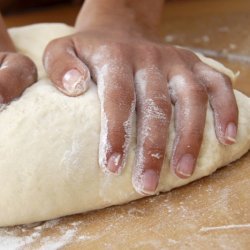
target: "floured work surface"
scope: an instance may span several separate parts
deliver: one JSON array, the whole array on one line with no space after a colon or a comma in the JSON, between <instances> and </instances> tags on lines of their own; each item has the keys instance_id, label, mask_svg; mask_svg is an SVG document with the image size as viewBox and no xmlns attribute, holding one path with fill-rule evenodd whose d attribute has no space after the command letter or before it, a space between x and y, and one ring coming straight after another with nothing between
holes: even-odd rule
<instances>
[{"instance_id":1,"label":"floured work surface","mask_svg":"<svg viewBox=\"0 0 250 250\"><path fill-rule=\"evenodd\" d=\"M31 56L35 61L38 67L40 81L25 91L21 98L13 102L2 111L0 118L0 134L1 149L0 166L0 178L2 186L0 193L1 200L0 207L0 225L4 226L35 222L124 203L141 197L133 189L131 185L131 169L133 165L135 138L132 143L127 166L120 177L106 176L100 169L97 163L100 125L99 102L94 84L87 93L77 98L69 98L57 91L45 77L41 64L41 54L49 36L60 36L72 32L72 28L61 25L45 24L21 28L11 32L18 49ZM164 164L158 191L166 191L207 175L230 162L239 158L250 149L250 115L248 111L250 107L249 98L236 91L240 111L239 120L239 130L236 144L228 147L220 145L215 137L213 125L212 112L208 109L206 127L201 152L194 175L187 180L182 180L170 173L167 158ZM2 236L1 243L4 248L16 248L12 244L29 244L41 236L41 229L56 228L57 220L35 228L35 232L28 236L28 231L23 227L21 231L25 236L19 239L6 234L6 229L2 229ZM62 235L54 238L50 236L43 240L46 250L50 245L53 249L74 239L77 233L77 228L62 228L58 229ZM161 215L166 216L162 211L166 211L159 200L159 206L152 204L158 216L155 223L153 217L149 216L149 223L161 230L160 226L157 222ZM183 207L183 201L171 210L171 202L168 198L164 204L169 214L173 211L180 211L183 221L186 212ZM168 156L170 155L174 137L173 120L170 127L168 151ZM231 225L217 226L216 230L248 228L248 225ZM135 213L143 218L144 212L136 209L136 205L130 211L128 216L121 217L127 219ZM151 238L154 234L150 225L146 225L148 214L143 224L145 230L138 229L144 233L149 232ZM221 65L210 60L204 60L223 72L230 72ZM213 231L214 227L202 227L201 232ZM170 225L173 230L177 223L169 221L163 225ZM129 238L135 235L129 227L126 231ZM27 41L38 39L33 42L34 46L27 47ZM110 230L116 225L110 224L103 232ZM192 214L198 215L203 214L191 208ZM80 226L79 222L70 225L74 227ZM80 236L79 241L88 239ZM145 244L135 236L140 244ZM113 232L124 231L118 228ZM99 225L97 232L103 227ZM95 235L96 240L101 236ZM147 212L153 209L147 208ZM134 225L130 221L128 225ZM124 241L120 240L119 245ZM147 203L143 206L148 207Z\"/></svg>"},{"instance_id":2,"label":"floured work surface","mask_svg":"<svg viewBox=\"0 0 250 250\"><path fill-rule=\"evenodd\" d=\"M25 226L19 226L12 228L0 228L0 249L89 249L215 249L248 249L250 242L250 192L250 167L250 152L243 158L210 176L183 187L155 197L145 198L126 205L113 207L80 215L71 216L56 220L49 221L32 228Z\"/></svg>"},{"instance_id":3,"label":"floured work surface","mask_svg":"<svg viewBox=\"0 0 250 250\"><path fill-rule=\"evenodd\" d=\"M49 222L35 228L37 230L28 230L22 228L23 234L23 238L17 238L18 234L12 234L13 230L9 230L9 238L5 243L13 243L7 246L22 246L26 243L31 242L33 235L34 240L40 241L41 245L45 248L50 247L54 249L60 247L77 246L86 249L94 248L99 246L103 249L110 249L120 246L128 247L133 246L138 249L145 248L152 249L167 248L190 249L197 246L203 249L248 249L249 243L247 237L249 234L249 196L247 192L249 185L248 181L249 171L248 172L250 158L249 155L233 164L234 170L230 167L219 171L210 177L204 179L185 187L160 196L148 199L144 199L133 203L132 204L91 213L86 216L77 216L67 217L70 219ZM240 39L239 48L247 48L242 35L245 29L241 29L242 33L232 31L231 34L237 33L237 38ZM229 199L227 199L227 206L223 206L225 200L221 199L223 191L228 188ZM241 83L245 85L245 89L249 89L246 84L249 79L247 72L243 73ZM182 218L180 210L188 210L189 219ZM7 231L2 229L0 240L4 248L3 239L8 239L2 234ZM234 68L231 61L226 63L236 71L239 69L239 62ZM196 207L191 208L190 196L194 197L194 204ZM167 213L165 208L168 204L172 208L172 212ZM219 19L223 24L227 23L220 13ZM220 40L218 45L216 36L216 50L222 46ZM194 38L197 37L193 30L188 29ZM136 210L129 212L127 211L134 208L141 210L136 214ZM213 29L215 34L217 25L210 25ZM236 3L235 5L242 8L243 3ZM175 30L176 25L171 22L171 27ZM71 244L66 244L72 241L76 241L75 245ZM211 18L213 18L215 12L212 9ZM55 230L60 231L60 234L55 234ZM208 31L202 29L203 35ZM234 8L233 15L237 17ZM223 36L223 42L228 42ZM205 46L211 47L211 42ZM197 218L197 223L191 219ZM199 233L202 227L202 231L208 233ZM187 24L190 28L190 19ZM142 239L144 243L138 244ZM178 18L178 19L181 23L183 19ZM149 230L152 225L154 230ZM41 239L38 235L45 236ZM231 14L229 20L233 20ZM185 37L185 45L188 44ZM217 185L219 181L224 183ZM190 227L190 222L194 223ZM242 17L243 12L239 13ZM243 24L239 22L242 28ZM208 217L203 221L200 220ZM162 208L162 212L158 211ZM144 212L147 216L143 216ZM148 239L146 243L144 239ZM48 244L44 244L47 240ZM168 5L168 10L171 10ZM182 13L177 12L182 16ZM152 200L156 202L149 202Z\"/></svg>"},{"instance_id":4,"label":"floured work surface","mask_svg":"<svg viewBox=\"0 0 250 250\"><path fill-rule=\"evenodd\" d=\"M133 114L130 119L131 127L131 141L127 158L127 163L121 174L117 176L104 174L98 163L98 148L100 136L100 103L97 92L96 86L93 82L88 91L83 95L74 98L68 97L57 90L47 78L42 66L42 54L47 43L54 38L74 33L74 28L60 24L38 24L10 30L12 37L18 50L30 56L37 64L39 75L39 81L27 89L20 98L12 102L1 112L0 121L0 182L2 187L0 191L0 226L9 226L33 223L57 218L68 215L81 213L120 204L124 204L143 197L134 190L131 182L132 170L134 164L136 144L135 127L135 117ZM214 130L214 122L211 108L208 107L202 146L196 165L196 170L190 178L184 179L179 178L170 171L169 163L173 148L175 133L173 117L170 122L168 137L168 143L157 192L165 192L211 174L217 169L230 163L242 157L250 148L250 98L235 90L235 94L239 109L238 131L235 145L226 146L219 143ZM202 61L227 75L234 81L234 73L217 62L199 55Z\"/></svg>"}]
</instances>

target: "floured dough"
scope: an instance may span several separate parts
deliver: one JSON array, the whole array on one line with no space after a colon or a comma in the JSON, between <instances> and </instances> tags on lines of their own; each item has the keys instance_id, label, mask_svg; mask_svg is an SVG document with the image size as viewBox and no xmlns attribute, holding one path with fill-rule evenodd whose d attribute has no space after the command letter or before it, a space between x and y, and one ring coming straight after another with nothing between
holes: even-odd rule
<instances>
[{"instance_id":1,"label":"floured dough","mask_svg":"<svg viewBox=\"0 0 250 250\"><path fill-rule=\"evenodd\" d=\"M29 55L36 63L38 67L40 80L34 85L26 90L22 97L13 102L2 111L0 117L0 226L13 225L40 221L62 216L101 208L116 204L124 203L142 197L134 191L131 182L131 169L133 165L135 154L135 136L133 138L126 168L120 176L105 175L98 166L98 150L100 127L100 107L96 87L94 83L87 93L82 96L75 98L67 97L55 89L47 78L43 69L41 58L43 50L49 40L72 33L73 29L62 24L40 24L26 27L12 29L11 34L19 51ZM208 109L204 139L194 176L186 180L178 178L170 172L167 157L162 172L158 191L166 191L190 182L203 176L209 175L217 169L237 159L250 149L250 99L239 92L235 91L240 111L239 120L239 130L236 144L231 146L224 146L218 143L214 132L212 112ZM170 156L174 135L173 123L172 121L167 155ZM220 65L210 61L214 67L227 74L232 78L232 72Z\"/></svg>"}]
</instances>

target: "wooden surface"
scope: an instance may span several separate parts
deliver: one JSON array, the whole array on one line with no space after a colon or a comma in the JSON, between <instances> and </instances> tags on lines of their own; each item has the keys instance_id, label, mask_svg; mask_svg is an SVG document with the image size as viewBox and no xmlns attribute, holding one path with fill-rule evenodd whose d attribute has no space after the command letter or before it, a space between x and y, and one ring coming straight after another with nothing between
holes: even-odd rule
<instances>
[{"instance_id":1,"label":"wooden surface","mask_svg":"<svg viewBox=\"0 0 250 250\"><path fill-rule=\"evenodd\" d=\"M245 157L210 176L186 186L156 197L145 198L126 205L108 208L83 215L76 215L44 223L31 228L27 226L1 229L0 235L6 235L0 239L0 249L17 249L12 247L14 246L24 249L36 249L41 246L45 249L196 249L249 249L250 239L250 152ZM236 71L240 70L241 74L236 87L250 96L250 32L250 4L249 0L205 0L201 1L193 0L167 1L162 32L168 42L186 46L201 50L214 57ZM73 23L78 7L61 6L50 10L43 10L6 17L8 26L18 26L38 22L62 22Z\"/></svg>"},{"instance_id":2,"label":"wooden surface","mask_svg":"<svg viewBox=\"0 0 250 250\"><path fill-rule=\"evenodd\" d=\"M2 249L12 249L5 246L18 246L22 249L117 249L144 249L148 250L171 249L215 249L238 250L249 249L250 239L250 211L249 207L250 173L250 153L235 163L220 170L210 176L183 187L155 197L145 198L126 205L112 207L82 215L69 216L56 220L49 221L31 228L22 226L0 230L0 234L6 243Z\"/></svg>"}]
</instances>

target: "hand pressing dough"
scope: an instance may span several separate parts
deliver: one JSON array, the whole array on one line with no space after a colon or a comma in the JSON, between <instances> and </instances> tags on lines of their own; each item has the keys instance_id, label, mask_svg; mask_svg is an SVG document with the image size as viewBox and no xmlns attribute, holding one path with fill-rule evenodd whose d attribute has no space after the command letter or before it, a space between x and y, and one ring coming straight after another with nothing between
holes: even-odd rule
<instances>
[{"instance_id":1,"label":"hand pressing dough","mask_svg":"<svg viewBox=\"0 0 250 250\"><path fill-rule=\"evenodd\" d=\"M134 191L131 182L131 169L134 163L136 142L134 136L131 144L127 165L120 176L105 175L98 166L98 148L100 128L100 107L96 87L93 83L87 94L76 98L71 98L64 95L57 90L46 77L41 61L42 53L47 42L54 38L71 34L73 29L62 24L39 24L20 28L11 29L10 32L18 50L31 57L36 63L38 67L40 80L34 85L26 90L23 96L9 105L0 113L0 226L5 226L36 222L71 214L79 213L102 208L113 205L125 203L143 197ZM195 173L191 178L185 180L178 178L170 172L167 156L162 171L158 191L164 192L210 174L218 168L227 164L239 158L250 149L250 99L239 92L235 91L240 112L239 119L239 130L236 144L231 146L224 146L218 143L214 131L212 111L208 108L204 138ZM233 73L219 64L210 59L208 63L212 66L233 78ZM167 155L170 156L175 133L172 120L171 125ZM208 60L202 57L203 61Z\"/></svg>"}]
</instances>

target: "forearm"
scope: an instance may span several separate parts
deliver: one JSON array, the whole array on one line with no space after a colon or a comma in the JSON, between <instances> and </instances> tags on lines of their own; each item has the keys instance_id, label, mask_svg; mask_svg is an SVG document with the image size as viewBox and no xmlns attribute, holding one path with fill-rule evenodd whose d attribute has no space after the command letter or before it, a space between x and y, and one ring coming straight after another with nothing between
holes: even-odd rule
<instances>
[{"instance_id":1,"label":"forearm","mask_svg":"<svg viewBox=\"0 0 250 250\"><path fill-rule=\"evenodd\" d=\"M131 32L135 32L144 33L148 35L154 35L158 34L162 16L164 0L86 0L77 18L76 24L76 28L79 30L85 29L86 27L99 28L101 27L106 28L116 28L124 30Z\"/></svg>"},{"instance_id":2,"label":"forearm","mask_svg":"<svg viewBox=\"0 0 250 250\"><path fill-rule=\"evenodd\" d=\"M8 33L2 17L0 13L0 51L15 51L15 48Z\"/></svg>"}]
</instances>

